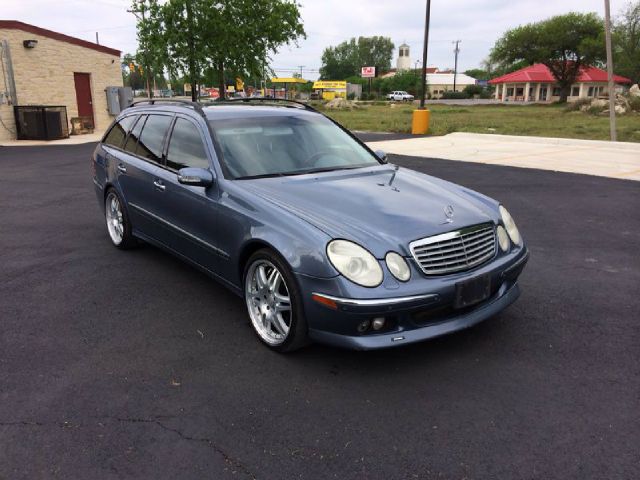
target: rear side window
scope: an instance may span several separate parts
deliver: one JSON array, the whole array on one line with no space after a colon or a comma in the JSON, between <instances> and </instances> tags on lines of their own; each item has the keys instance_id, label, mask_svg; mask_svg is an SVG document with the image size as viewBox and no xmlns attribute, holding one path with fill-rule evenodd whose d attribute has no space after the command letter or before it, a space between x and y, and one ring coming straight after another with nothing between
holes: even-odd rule
<instances>
[{"instance_id":1,"label":"rear side window","mask_svg":"<svg viewBox=\"0 0 640 480\"><path fill-rule=\"evenodd\" d=\"M173 129L167 154L167 166L172 169L177 170L187 167L209 168L209 163L204 144L201 136L197 128L191 122L181 118L178 118Z\"/></svg>"},{"instance_id":2,"label":"rear side window","mask_svg":"<svg viewBox=\"0 0 640 480\"><path fill-rule=\"evenodd\" d=\"M137 154L136 150L138 142L139 137L145 122L147 115L142 115L129 135L124 146L124 150L134 154Z\"/></svg>"},{"instance_id":3,"label":"rear side window","mask_svg":"<svg viewBox=\"0 0 640 480\"><path fill-rule=\"evenodd\" d=\"M158 163L162 163L162 155L165 135L172 121L172 117L167 115L150 115L147 120L140 136L136 150L137 154L153 162Z\"/></svg>"},{"instance_id":4,"label":"rear side window","mask_svg":"<svg viewBox=\"0 0 640 480\"><path fill-rule=\"evenodd\" d=\"M116 122L105 138L103 143L112 146L116 147L121 148L127 135L135 122L137 115L130 115L123 118Z\"/></svg>"}]
</instances>

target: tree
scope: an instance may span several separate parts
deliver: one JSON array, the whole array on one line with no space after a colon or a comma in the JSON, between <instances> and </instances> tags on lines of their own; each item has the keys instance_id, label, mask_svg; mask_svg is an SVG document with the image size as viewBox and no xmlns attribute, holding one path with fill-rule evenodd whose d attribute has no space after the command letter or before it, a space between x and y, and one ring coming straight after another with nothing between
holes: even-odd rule
<instances>
[{"instance_id":1,"label":"tree","mask_svg":"<svg viewBox=\"0 0 640 480\"><path fill-rule=\"evenodd\" d=\"M377 66L381 72L390 70L393 53L395 47L390 38L378 36L366 37L352 38L334 47L327 47L323 52L320 73L321 79L329 80L334 79L342 79L352 76L359 75L363 66Z\"/></svg>"},{"instance_id":2,"label":"tree","mask_svg":"<svg viewBox=\"0 0 640 480\"><path fill-rule=\"evenodd\" d=\"M157 0L132 0L130 12L136 16L137 20L137 31L138 47L135 58L138 64L142 66L144 79L147 85L149 98L153 97L152 85L154 76L161 75L164 80L163 74L167 55L163 35L161 7Z\"/></svg>"},{"instance_id":3,"label":"tree","mask_svg":"<svg viewBox=\"0 0 640 480\"><path fill-rule=\"evenodd\" d=\"M463 72L467 75L478 80L488 80L491 78L491 74L486 70L482 69L470 69Z\"/></svg>"},{"instance_id":4,"label":"tree","mask_svg":"<svg viewBox=\"0 0 640 480\"><path fill-rule=\"evenodd\" d=\"M121 64L123 80L123 84L130 87L134 90L138 90L144 88L144 81L140 73L139 66L137 63L134 55L128 53L123 56ZM133 70L131 67L133 64Z\"/></svg>"},{"instance_id":5,"label":"tree","mask_svg":"<svg viewBox=\"0 0 640 480\"><path fill-rule=\"evenodd\" d=\"M399 72L395 75L391 77L383 79L380 90L382 94L385 94L397 90L406 91L414 96L418 96L421 88L420 76L415 74L413 71L408 71L404 72Z\"/></svg>"},{"instance_id":6,"label":"tree","mask_svg":"<svg viewBox=\"0 0 640 480\"><path fill-rule=\"evenodd\" d=\"M640 0L634 3L630 1L616 20L613 30L614 64L615 69L618 74L628 77L635 83L640 83Z\"/></svg>"},{"instance_id":7,"label":"tree","mask_svg":"<svg viewBox=\"0 0 640 480\"><path fill-rule=\"evenodd\" d=\"M601 63L605 58L603 21L595 14L568 13L539 22L521 26L506 32L496 43L491 52L491 59L503 69L518 63L528 65L541 62L548 67L560 87L560 102L566 102L571 86L576 80L582 67Z\"/></svg>"},{"instance_id":8,"label":"tree","mask_svg":"<svg viewBox=\"0 0 640 480\"><path fill-rule=\"evenodd\" d=\"M293 0L240 0L212 2L208 0L169 0L155 10L158 0L138 0L148 6L148 24L153 25L154 35L148 35L148 50L163 61L172 79L181 74L186 75L192 86L192 100L197 100L197 83L206 74L209 78L216 73L222 99L226 92L225 71L227 78L258 76L262 77L270 55L282 45L294 42L305 34L301 21L298 6ZM141 28L139 21L138 30L140 39Z\"/></svg>"}]
</instances>

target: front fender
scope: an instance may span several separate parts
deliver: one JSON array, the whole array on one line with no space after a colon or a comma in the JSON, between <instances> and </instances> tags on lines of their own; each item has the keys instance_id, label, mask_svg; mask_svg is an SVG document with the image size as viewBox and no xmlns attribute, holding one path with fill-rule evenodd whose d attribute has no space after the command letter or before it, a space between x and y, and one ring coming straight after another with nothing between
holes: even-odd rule
<instances>
[{"instance_id":1,"label":"front fender","mask_svg":"<svg viewBox=\"0 0 640 480\"><path fill-rule=\"evenodd\" d=\"M223 266L223 275L235 284L239 285L246 260L252 251L265 246L277 251L286 261L294 272L319 278L333 278L339 274L329 262L325 254L326 245L332 239L326 233L277 205L268 201L261 197L243 189L234 182L226 181L223 186L224 190L220 199L220 248L229 254Z\"/></svg>"}]
</instances>

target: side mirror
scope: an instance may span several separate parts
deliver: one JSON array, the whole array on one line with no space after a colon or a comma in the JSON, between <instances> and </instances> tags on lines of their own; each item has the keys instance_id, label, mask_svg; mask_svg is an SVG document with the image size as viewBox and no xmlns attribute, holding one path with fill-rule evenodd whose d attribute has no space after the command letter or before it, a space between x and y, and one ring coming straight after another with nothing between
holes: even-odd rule
<instances>
[{"instance_id":1,"label":"side mirror","mask_svg":"<svg viewBox=\"0 0 640 480\"><path fill-rule=\"evenodd\" d=\"M382 150L377 150L376 149L375 154L384 164L388 163L387 154Z\"/></svg>"},{"instance_id":2,"label":"side mirror","mask_svg":"<svg viewBox=\"0 0 640 480\"><path fill-rule=\"evenodd\" d=\"M178 182L185 185L205 187L205 188L213 185L213 175L208 169L198 168L183 168L178 171Z\"/></svg>"}]
</instances>

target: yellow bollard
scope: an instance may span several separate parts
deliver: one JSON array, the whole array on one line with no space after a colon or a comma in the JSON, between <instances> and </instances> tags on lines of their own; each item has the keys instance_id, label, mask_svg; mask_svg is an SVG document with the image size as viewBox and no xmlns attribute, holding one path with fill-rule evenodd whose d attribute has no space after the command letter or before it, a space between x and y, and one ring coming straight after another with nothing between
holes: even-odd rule
<instances>
[{"instance_id":1,"label":"yellow bollard","mask_svg":"<svg viewBox=\"0 0 640 480\"><path fill-rule=\"evenodd\" d=\"M427 134L429 130L430 115L430 111L426 109L418 109L413 111L412 122L412 134L416 135L420 135Z\"/></svg>"}]
</instances>

